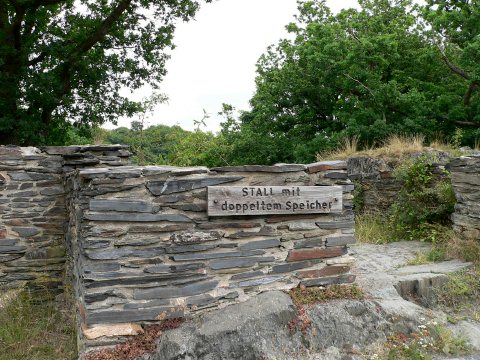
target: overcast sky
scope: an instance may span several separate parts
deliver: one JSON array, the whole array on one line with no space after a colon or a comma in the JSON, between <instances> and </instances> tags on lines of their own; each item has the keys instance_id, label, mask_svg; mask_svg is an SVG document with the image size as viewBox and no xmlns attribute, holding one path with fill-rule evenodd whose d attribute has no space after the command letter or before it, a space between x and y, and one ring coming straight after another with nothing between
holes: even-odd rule
<instances>
[{"instance_id":1,"label":"overcast sky","mask_svg":"<svg viewBox=\"0 0 480 360\"><path fill-rule=\"evenodd\" d=\"M188 130L194 130L193 120L200 120L203 116L203 109L212 116L207 120L207 130L218 131L221 118L217 116L222 103L228 103L241 110L249 110L248 102L255 90L255 63L268 46L287 36L285 26L294 20L293 16L296 12L296 0L218 0L202 6L194 21L178 24L175 34L174 42L177 46L167 64L167 73L160 91L169 97L168 103L158 105L152 115L147 120L147 126L157 124L178 125ZM333 12L343 8L359 6L356 0L326 0ZM148 88L131 95L137 100L150 94ZM131 119L121 119L118 125L129 127Z\"/></svg>"}]
</instances>

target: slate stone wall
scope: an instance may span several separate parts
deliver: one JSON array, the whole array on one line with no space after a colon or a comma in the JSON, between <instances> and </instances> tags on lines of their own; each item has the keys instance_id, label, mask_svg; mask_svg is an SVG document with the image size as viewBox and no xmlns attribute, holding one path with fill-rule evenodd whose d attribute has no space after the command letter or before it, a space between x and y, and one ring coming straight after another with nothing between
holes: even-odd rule
<instances>
[{"instance_id":1,"label":"slate stone wall","mask_svg":"<svg viewBox=\"0 0 480 360\"><path fill-rule=\"evenodd\" d=\"M401 164L400 159L362 156L356 156L347 159L347 173L350 180L358 185L356 189L356 195L361 197L357 203L362 205L362 209L355 209L368 212L383 211L387 211L395 201L398 193L403 187L403 183L394 177L394 170ZM434 157L435 160L432 165L434 166L433 172L437 175L439 180L445 176L445 167L450 159L447 153L436 151L414 154L411 156L416 157L423 155Z\"/></svg>"},{"instance_id":2,"label":"slate stone wall","mask_svg":"<svg viewBox=\"0 0 480 360\"><path fill-rule=\"evenodd\" d=\"M137 325L167 318L188 316L205 310L243 301L260 292L273 289L289 289L300 284L307 286L336 284L353 282L355 277L349 270L354 258L348 255L348 245L355 242L352 197L353 186L347 178L346 162L336 161L304 165L252 166L215 168L131 167L80 170L68 177L69 212L74 215L71 219L69 237L72 243L81 321L80 344L87 348L112 344L123 340L125 335L135 334L142 330ZM207 189L209 185L256 186L310 186L343 185L343 212L335 214L282 215L208 218L207 213Z\"/></svg>"},{"instance_id":3,"label":"slate stone wall","mask_svg":"<svg viewBox=\"0 0 480 360\"><path fill-rule=\"evenodd\" d=\"M452 183L457 201L454 214L452 214L452 218L454 229L458 235L466 239L472 239L480 241L480 155L464 157L455 159L448 165L448 169L451 173Z\"/></svg>"},{"instance_id":4,"label":"slate stone wall","mask_svg":"<svg viewBox=\"0 0 480 360\"><path fill-rule=\"evenodd\" d=\"M27 148L0 145L0 289L17 288L26 285L34 288L38 287L61 288L65 266L65 227L68 217L65 206L64 174L86 166L112 166L128 164L129 150L124 146L87 146Z\"/></svg>"}]
</instances>

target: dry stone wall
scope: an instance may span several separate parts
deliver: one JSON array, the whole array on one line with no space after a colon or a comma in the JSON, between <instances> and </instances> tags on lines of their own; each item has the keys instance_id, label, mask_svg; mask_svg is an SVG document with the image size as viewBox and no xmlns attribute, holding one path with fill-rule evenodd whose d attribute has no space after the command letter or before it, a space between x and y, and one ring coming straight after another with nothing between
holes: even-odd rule
<instances>
[{"instance_id":1,"label":"dry stone wall","mask_svg":"<svg viewBox=\"0 0 480 360\"><path fill-rule=\"evenodd\" d=\"M348 255L348 245L355 242L352 197L353 186L347 178L346 162L336 161L307 165L246 166L217 168L127 167L80 170L68 177L69 212L74 215L69 226L77 281L76 286L80 309L82 346L90 347L111 344L122 340L122 336L139 332L138 325L167 318L182 317L211 308L216 308L243 301L260 292L273 289L289 289L300 284L307 286L336 284L353 282L355 278L350 271L353 258ZM326 214L207 217L207 187L216 185L229 186L340 186L343 193L343 207L339 213Z\"/></svg>"},{"instance_id":2,"label":"dry stone wall","mask_svg":"<svg viewBox=\"0 0 480 360\"><path fill-rule=\"evenodd\" d=\"M356 196L362 197L356 203L361 205L363 209L355 209L368 212L385 211L389 209L396 199L404 184L394 176L394 171L401 163L401 159L363 156L354 156L347 159L347 168L348 178L358 185L356 189ZM432 158L433 173L437 175L439 180L445 176L445 166L450 160L448 153L433 150L429 152L413 154L412 157L425 156Z\"/></svg>"},{"instance_id":3,"label":"dry stone wall","mask_svg":"<svg viewBox=\"0 0 480 360\"><path fill-rule=\"evenodd\" d=\"M452 214L452 219L456 233L466 239L472 239L480 241L480 155L473 156L461 157L453 160L448 166L451 176L453 186L457 201L454 214Z\"/></svg>"},{"instance_id":4,"label":"dry stone wall","mask_svg":"<svg viewBox=\"0 0 480 360\"><path fill-rule=\"evenodd\" d=\"M129 151L126 146L87 146L27 148L0 146L0 289L20 287L26 284L38 287L61 288L65 265L65 245L64 236L68 215L65 208L64 174L86 166L112 166L128 164Z\"/></svg>"}]
</instances>

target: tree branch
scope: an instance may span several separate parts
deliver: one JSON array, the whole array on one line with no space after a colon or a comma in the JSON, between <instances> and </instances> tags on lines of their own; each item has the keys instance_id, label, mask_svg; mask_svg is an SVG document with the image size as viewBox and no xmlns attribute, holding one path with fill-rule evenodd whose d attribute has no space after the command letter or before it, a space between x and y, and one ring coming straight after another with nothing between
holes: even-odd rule
<instances>
[{"instance_id":1,"label":"tree branch","mask_svg":"<svg viewBox=\"0 0 480 360\"><path fill-rule=\"evenodd\" d=\"M465 95L464 96L464 105L466 106L470 105L471 98L474 92L480 89L480 85L476 81L472 81Z\"/></svg>"},{"instance_id":2,"label":"tree branch","mask_svg":"<svg viewBox=\"0 0 480 360\"><path fill-rule=\"evenodd\" d=\"M455 124L466 126L479 127L480 129L480 123L476 122L468 121L454 121Z\"/></svg>"},{"instance_id":3,"label":"tree branch","mask_svg":"<svg viewBox=\"0 0 480 360\"><path fill-rule=\"evenodd\" d=\"M470 78L463 69L460 68L451 62L441 48L438 48L441 54L442 58L445 63L449 68L451 71L460 76L466 80L470 80Z\"/></svg>"},{"instance_id":4,"label":"tree branch","mask_svg":"<svg viewBox=\"0 0 480 360\"><path fill-rule=\"evenodd\" d=\"M66 60L55 69L52 71L59 71L61 81L61 85L55 89L55 93L56 101L43 108L41 116L43 124L47 124L51 121L52 113L61 102L62 98L70 92L72 87L71 82L72 72L78 57L87 52L96 44L102 41L114 25L131 4L132 0L121 0L108 16L104 19L98 28L86 39L82 42L67 56ZM31 62L37 62L41 60L42 53L36 58L31 60ZM47 2L54 1L56 0L42 0L42 2Z\"/></svg>"},{"instance_id":5,"label":"tree branch","mask_svg":"<svg viewBox=\"0 0 480 360\"><path fill-rule=\"evenodd\" d=\"M89 37L80 44L77 48L74 55L86 53L89 50L96 44L102 41L105 37L108 32L125 11L131 4L132 0L121 0L117 6L110 14L107 18L104 19L98 29Z\"/></svg>"}]
</instances>

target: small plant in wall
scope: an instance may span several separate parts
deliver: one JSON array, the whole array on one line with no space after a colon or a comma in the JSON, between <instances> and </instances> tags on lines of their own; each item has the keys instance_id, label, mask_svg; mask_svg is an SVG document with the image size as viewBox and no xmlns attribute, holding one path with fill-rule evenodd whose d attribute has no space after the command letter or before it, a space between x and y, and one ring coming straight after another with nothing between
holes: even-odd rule
<instances>
[{"instance_id":1,"label":"small plant in wall","mask_svg":"<svg viewBox=\"0 0 480 360\"><path fill-rule=\"evenodd\" d=\"M394 171L394 176L404 184L403 188L399 193L395 202L390 209L390 219L397 239L429 241L435 243L442 242L445 232L443 227L450 225L450 215L454 209L455 199L448 172L444 170L443 174L435 173L435 157L430 155L422 155L405 162Z\"/></svg>"}]
</instances>

